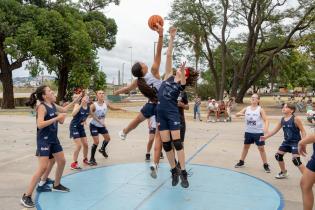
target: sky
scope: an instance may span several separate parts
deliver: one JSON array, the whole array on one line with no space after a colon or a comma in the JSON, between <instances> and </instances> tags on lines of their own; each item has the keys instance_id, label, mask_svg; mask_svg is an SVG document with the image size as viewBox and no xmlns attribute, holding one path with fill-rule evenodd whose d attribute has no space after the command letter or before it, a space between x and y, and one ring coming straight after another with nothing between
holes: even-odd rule
<instances>
[{"instance_id":1,"label":"sky","mask_svg":"<svg viewBox=\"0 0 315 210\"><path fill-rule=\"evenodd\" d=\"M112 83L113 79L117 84L118 70L122 72L123 64L124 66L124 82L130 83L131 74L130 72L131 66L131 50L132 52L132 62L139 61L145 62L148 66L152 65L153 59L154 43L158 38L157 32L151 30L148 26L147 21L150 16L154 14L157 14L163 17L167 16L171 9L172 0L164 0L160 1L156 0L121 0L120 6L111 5L103 10L104 14L108 17L115 19L118 28L118 32L116 36L116 46L110 51L100 49L98 52L100 67L106 74L108 83ZM25 76L29 76L28 72L23 67L13 72L13 77ZM169 25L165 20L164 35L169 27ZM162 59L161 70L165 63L165 55Z\"/></svg>"}]
</instances>

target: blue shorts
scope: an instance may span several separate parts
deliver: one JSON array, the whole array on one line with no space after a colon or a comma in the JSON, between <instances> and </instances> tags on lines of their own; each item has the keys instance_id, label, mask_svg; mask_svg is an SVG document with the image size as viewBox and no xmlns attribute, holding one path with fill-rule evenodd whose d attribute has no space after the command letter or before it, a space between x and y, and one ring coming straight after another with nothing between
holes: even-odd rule
<instances>
[{"instance_id":1,"label":"blue shorts","mask_svg":"<svg viewBox=\"0 0 315 210\"><path fill-rule=\"evenodd\" d=\"M141 112L146 119L150 118L151 116L156 115L156 108L157 104L153 103L146 103L142 108L140 112Z\"/></svg>"},{"instance_id":2,"label":"blue shorts","mask_svg":"<svg viewBox=\"0 0 315 210\"><path fill-rule=\"evenodd\" d=\"M107 131L106 127L98 127L92 124L90 124L90 130L91 136L98 136L100 134L108 134L108 129Z\"/></svg>"},{"instance_id":3,"label":"blue shorts","mask_svg":"<svg viewBox=\"0 0 315 210\"><path fill-rule=\"evenodd\" d=\"M315 161L312 157L308 162L306 166L308 169L315 173Z\"/></svg>"},{"instance_id":4,"label":"blue shorts","mask_svg":"<svg viewBox=\"0 0 315 210\"><path fill-rule=\"evenodd\" d=\"M36 156L43 157L49 157L49 159L51 159L53 158L53 154L63 151L62 145L58 144L41 143L37 145Z\"/></svg>"},{"instance_id":5,"label":"blue shorts","mask_svg":"<svg viewBox=\"0 0 315 210\"><path fill-rule=\"evenodd\" d=\"M156 132L156 128L149 128L149 134L155 134Z\"/></svg>"},{"instance_id":6,"label":"blue shorts","mask_svg":"<svg viewBox=\"0 0 315 210\"><path fill-rule=\"evenodd\" d=\"M167 130L180 130L180 125L181 125L180 121L180 117L179 112L169 112L167 113L161 112L157 114L157 121L159 124L159 129L160 131Z\"/></svg>"},{"instance_id":7,"label":"blue shorts","mask_svg":"<svg viewBox=\"0 0 315 210\"><path fill-rule=\"evenodd\" d=\"M74 126L70 125L70 138L76 139L86 137L86 135L85 131L84 126Z\"/></svg>"},{"instance_id":8,"label":"blue shorts","mask_svg":"<svg viewBox=\"0 0 315 210\"><path fill-rule=\"evenodd\" d=\"M244 139L245 137L244 144L254 144L254 143L258 146L264 146L265 144L265 142L264 141L260 141L260 137L264 135L263 133L251 133L245 132Z\"/></svg>"},{"instance_id":9,"label":"blue shorts","mask_svg":"<svg viewBox=\"0 0 315 210\"><path fill-rule=\"evenodd\" d=\"M294 154L299 154L298 151L298 142L291 142L283 141L280 147L279 146L279 151L286 152Z\"/></svg>"}]
</instances>

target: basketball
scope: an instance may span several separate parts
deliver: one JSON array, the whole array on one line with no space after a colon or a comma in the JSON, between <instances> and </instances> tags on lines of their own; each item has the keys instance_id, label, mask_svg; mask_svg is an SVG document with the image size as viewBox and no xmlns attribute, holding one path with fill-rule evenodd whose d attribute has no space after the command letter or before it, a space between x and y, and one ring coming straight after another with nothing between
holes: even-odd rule
<instances>
[{"instance_id":1,"label":"basketball","mask_svg":"<svg viewBox=\"0 0 315 210\"><path fill-rule=\"evenodd\" d=\"M158 27L156 26L157 22L160 26L162 26L164 25L164 21L162 17L158 15L153 15L149 18L148 22L148 26L153 30L154 30Z\"/></svg>"}]
</instances>

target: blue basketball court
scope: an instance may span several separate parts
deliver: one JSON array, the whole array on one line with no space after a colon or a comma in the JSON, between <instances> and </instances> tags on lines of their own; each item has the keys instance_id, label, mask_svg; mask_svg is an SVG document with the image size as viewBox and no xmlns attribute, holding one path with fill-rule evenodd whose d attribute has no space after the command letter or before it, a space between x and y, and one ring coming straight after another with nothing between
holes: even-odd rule
<instances>
[{"instance_id":1,"label":"blue basketball court","mask_svg":"<svg viewBox=\"0 0 315 210\"><path fill-rule=\"evenodd\" d=\"M190 175L188 179L190 184L189 188L184 189L178 184L175 188L171 184L171 176L169 164L161 164L159 169L157 178L153 179L150 174L150 163L141 163L121 164L96 168L64 176L61 183L70 188L71 192L67 193L52 192L36 194L36 206L38 210L150 210L282 210L284 206L283 199L281 193L271 185L255 177L245 174L226 169L196 164L188 164L219 134L215 134L210 140L196 151L187 161L186 169Z\"/></svg>"},{"instance_id":2,"label":"blue basketball court","mask_svg":"<svg viewBox=\"0 0 315 210\"><path fill-rule=\"evenodd\" d=\"M36 199L37 203L37 209L44 210L60 210L64 209L71 210L127 210L131 209L148 210L210 210L272 210L283 209L282 196L276 189L267 183L261 180L251 176L230 170L202 165L186 165L191 175L189 178L190 187L187 189L182 188L179 183L176 187L171 187L171 179L168 164L162 164L159 169L157 179L153 179L150 175L149 164L143 163L133 163L131 164L124 164L102 167L84 171L66 176L62 179L62 183L71 189L71 193L63 193L55 192L38 194Z\"/></svg>"}]
</instances>

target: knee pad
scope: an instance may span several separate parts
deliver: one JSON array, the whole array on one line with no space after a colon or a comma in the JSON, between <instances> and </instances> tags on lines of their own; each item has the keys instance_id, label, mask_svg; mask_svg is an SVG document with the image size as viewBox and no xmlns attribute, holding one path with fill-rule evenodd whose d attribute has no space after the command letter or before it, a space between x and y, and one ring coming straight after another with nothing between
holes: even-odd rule
<instances>
[{"instance_id":1,"label":"knee pad","mask_svg":"<svg viewBox=\"0 0 315 210\"><path fill-rule=\"evenodd\" d=\"M166 151L164 152L168 152L172 150L172 145L171 141L167 141L169 142L163 142L163 149Z\"/></svg>"},{"instance_id":2,"label":"knee pad","mask_svg":"<svg viewBox=\"0 0 315 210\"><path fill-rule=\"evenodd\" d=\"M285 155L277 153L275 155L275 159L278 161L283 161L283 156Z\"/></svg>"},{"instance_id":3,"label":"knee pad","mask_svg":"<svg viewBox=\"0 0 315 210\"><path fill-rule=\"evenodd\" d=\"M297 165L297 167L301 165L302 163L300 159L300 157L293 157L292 162L293 162L296 167Z\"/></svg>"},{"instance_id":4,"label":"knee pad","mask_svg":"<svg viewBox=\"0 0 315 210\"><path fill-rule=\"evenodd\" d=\"M177 151L182 150L183 149L183 145L180 139L176 140L174 140L173 143L174 146Z\"/></svg>"}]
</instances>

